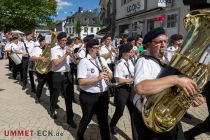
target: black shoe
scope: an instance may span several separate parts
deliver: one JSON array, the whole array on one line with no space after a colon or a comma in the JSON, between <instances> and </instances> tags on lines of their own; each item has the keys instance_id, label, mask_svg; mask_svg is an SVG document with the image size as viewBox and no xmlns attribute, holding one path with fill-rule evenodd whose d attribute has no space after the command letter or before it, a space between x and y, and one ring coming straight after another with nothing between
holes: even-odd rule
<instances>
[{"instance_id":1,"label":"black shoe","mask_svg":"<svg viewBox=\"0 0 210 140\"><path fill-rule=\"evenodd\" d=\"M184 118L191 120L192 119L192 115L188 113L185 113Z\"/></svg>"},{"instance_id":2,"label":"black shoe","mask_svg":"<svg viewBox=\"0 0 210 140\"><path fill-rule=\"evenodd\" d=\"M31 88L31 92L36 93L36 89L35 88Z\"/></svg>"},{"instance_id":3,"label":"black shoe","mask_svg":"<svg viewBox=\"0 0 210 140\"><path fill-rule=\"evenodd\" d=\"M25 90L26 88L26 86L24 86L23 85L22 90Z\"/></svg>"},{"instance_id":4,"label":"black shoe","mask_svg":"<svg viewBox=\"0 0 210 140\"><path fill-rule=\"evenodd\" d=\"M40 98L35 98L35 103L40 103Z\"/></svg>"},{"instance_id":5,"label":"black shoe","mask_svg":"<svg viewBox=\"0 0 210 140\"><path fill-rule=\"evenodd\" d=\"M50 116L54 119L57 119L57 112L55 111L51 111L51 112Z\"/></svg>"},{"instance_id":6,"label":"black shoe","mask_svg":"<svg viewBox=\"0 0 210 140\"><path fill-rule=\"evenodd\" d=\"M190 136L185 132L184 135L185 140L195 140L195 138Z\"/></svg>"},{"instance_id":7,"label":"black shoe","mask_svg":"<svg viewBox=\"0 0 210 140\"><path fill-rule=\"evenodd\" d=\"M74 120L67 120L67 123L71 126L69 127L76 128L77 128L77 126Z\"/></svg>"},{"instance_id":8,"label":"black shoe","mask_svg":"<svg viewBox=\"0 0 210 140\"><path fill-rule=\"evenodd\" d=\"M59 109L61 107L57 104L55 107L55 109Z\"/></svg>"},{"instance_id":9,"label":"black shoe","mask_svg":"<svg viewBox=\"0 0 210 140\"><path fill-rule=\"evenodd\" d=\"M77 103L76 99L73 99L72 101L73 103Z\"/></svg>"},{"instance_id":10,"label":"black shoe","mask_svg":"<svg viewBox=\"0 0 210 140\"><path fill-rule=\"evenodd\" d=\"M111 132L113 135L117 134L117 129L118 131L117 127L113 126L110 126Z\"/></svg>"}]
</instances>

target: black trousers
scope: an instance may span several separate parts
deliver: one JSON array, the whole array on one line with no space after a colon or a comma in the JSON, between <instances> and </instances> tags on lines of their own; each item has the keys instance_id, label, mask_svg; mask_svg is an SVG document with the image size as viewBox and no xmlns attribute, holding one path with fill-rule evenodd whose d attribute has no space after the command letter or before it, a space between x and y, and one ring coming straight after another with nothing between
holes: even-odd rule
<instances>
[{"instance_id":1,"label":"black trousers","mask_svg":"<svg viewBox=\"0 0 210 140\"><path fill-rule=\"evenodd\" d=\"M93 93L88 93L82 90L81 89L79 98L80 100L80 104L82 111L83 114L81 119L80 122L79 127L77 132L77 136L78 140L83 140L83 136L87 127L90 122L92 118L93 114L96 114L99 126L101 136L102 140L111 140L110 135L108 121L108 111L109 97L108 92L92 94Z\"/></svg>"},{"instance_id":2,"label":"black trousers","mask_svg":"<svg viewBox=\"0 0 210 140\"><path fill-rule=\"evenodd\" d=\"M27 83L27 78L28 68L29 58L23 57L22 59L22 63L23 77L23 87L26 87ZM34 71L29 71L29 75L31 87L33 89L35 89L34 75Z\"/></svg>"},{"instance_id":3,"label":"black trousers","mask_svg":"<svg viewBox=\"0 0 210 140\"><path fill-rule=\"evenodd\" d=\"M62 86L63 86L63 90L65 101L66 110L67 116L67 120L73 120L74 112L73 114L72 103L72 99L73 85L71 79L70 73L68 72L63 73L59 72L54 72L52 73L53 89L51 101L51 111L55 111L55 107L56 107L59 95L61 91Z\"/></svg>"},{"instance_id":4,"label":"black trousers","mask_svg":"<svg viewBox=\"0 0 210 140\"><path fill-rule=\"evenodd\" d=\"M13 78L16 79L18 71L19 73L20 71L20 78L22 81L23 77L22 64L20 64L16 65L12 60L12 66L13 64L12 69Z\"/></svg>"},{"instance_id":5,"label":"black trousers","mask_svg":"<svg viewBox=\"0 0 210 140\"><path fill-rule=\"evenodd\" d=\"M133 140L184 140L184 137L182 127L180 121L171 131L164 133L157 133L149 129L145 124L143 120L141 112L139 112L137 108L135 108L131 118L132 118L133 128L134 129L133 132Z\"/></svg>"},{"instance_id":6,"label":"black trousers","mask_svg":"<svg viewBox=\"0 0 210 140\"><path fill-rule=\"evenodd\" d=\"M50 72L49 72L46 74L41 74L37 72L36 72L38 80L37 90L36 95L37 98L40 98L41 96L44 84L47 82L50 93L50 101L51 101L53 89L52 74L51 70Z\"/></svg>"},{"instance_id":7,"label":"black trousers","mask_svg":"<svg viewBox=\"0 0 210 140\"><path fill-rule=\"evenodd\" d=\"M199 124L187 131L184 133L190 137L194 137L201 134L206 132L210 132L210 115L204 120L205 121ZM210 93L209 95L210 87L210 81L208 81L204 88L204 96L205 94L208 110L209 114L210 112Z\"/></svg>"},{"instance_id":8,"label":"black trousers","mask_svg":"<svg viewBox=\"0 0 210 140\"><path fill-rule=\"evenodd\" d=\"M125 86L118 87L116 90L116 94L114 99L115 105L115 111L110 123L110 126L116 126L117 123L123 114L125 108L125 104L128 108L129 112L130 116L131 116L134 110L134 106L130 99L131 93L131 87L127 86L129 85L123 85Z\"/></svg>"},{"instance_id":9,"label":"black trousers","mask_svg":"<svg viewBox=\"0 0 210 140\"><path fill-rule=\"evenodd\" d=\"M13 63L14 63L12 59L9 57L8 56L9 66L9 70L12 70Z\"/></svg>"}]
</instances>

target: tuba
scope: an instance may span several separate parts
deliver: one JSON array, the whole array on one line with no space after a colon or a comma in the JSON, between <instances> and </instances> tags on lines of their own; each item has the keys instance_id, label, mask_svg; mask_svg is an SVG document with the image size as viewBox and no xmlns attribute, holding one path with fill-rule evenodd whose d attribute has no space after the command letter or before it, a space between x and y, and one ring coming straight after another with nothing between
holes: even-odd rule
<instances>
[{"instance_id":1,"label":"tuba","mask_svg":"<svg viewBox=\"0 0 210 140\"><path fill-rule=\"evenodd\" d=\"M210 11L206 9L198 10L192 11L185 16L184 21L184 25L188 32L178 53L175 54L167 67L162 70L158 77L159 78L170 75L183 75L192 79L196 82L197 86L196 94L190 97L187 97L182 89L176 86L172 87L168 89L164 90L158 94L145 97L142 106L142 115L145 125L152 130L156 132L167 132L173 129L176 124L180 121L186 112L188 108L192 105L195 98L199 96L204 86L208 80L209 76L209 70L207 65L198 62L202 55L210 44Z\"/></svg>"},{"instance_id":2,"label":"tuba","mask_svg":"<svg viewBox=\"0 0 210 140\"><path fill-rule=\"evenodd\" d=\"M51 43L45 47L45 48L43 52L42 57L44 57L48 59L48 61L46 62L38 61L36 65L36 71L41 74L46 74L51 70L52 66L51 59L50 61L51 48L54 47L55 44L57 40L56 38L57 34L56 32L52 32L51 41Z\"/></svg>"}]
</instances>

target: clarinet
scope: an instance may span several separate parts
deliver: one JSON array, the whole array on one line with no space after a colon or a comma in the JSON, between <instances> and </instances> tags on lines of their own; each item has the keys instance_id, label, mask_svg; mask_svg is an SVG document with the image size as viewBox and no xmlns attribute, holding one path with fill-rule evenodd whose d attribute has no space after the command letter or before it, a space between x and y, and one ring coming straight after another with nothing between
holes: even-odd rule
<instances>
[{"instance_id":1,"label":"clarinet","mask_svg":"<svg viewBox=\"0 0 210 140\"><path fill-rule=\"evenodd\" d=\"M98 53L97 55L98 59L102 69L102 72L108 72L108 68L104 65L103 64L99 55ZM108 85L106 86L110 86L111 84L110 79L108 77L104 79L106 84Z\"/></svg>"}]
</instances>

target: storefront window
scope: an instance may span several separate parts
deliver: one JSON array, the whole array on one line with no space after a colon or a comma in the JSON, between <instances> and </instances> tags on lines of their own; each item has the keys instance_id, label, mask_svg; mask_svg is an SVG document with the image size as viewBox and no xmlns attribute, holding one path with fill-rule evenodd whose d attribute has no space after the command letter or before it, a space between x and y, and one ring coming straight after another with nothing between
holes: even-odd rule
<instances>
[{"instance_id":1,"label":"storefront window","mask_svg":"<svg viewBox=\"0 0 210 140\"><path fill-rule=\"evenodd\" d=\"M154 19L148 19L147 23L148 27L147 25L147 31L149 31L153 29L154 29Z\"/></svg>"},{"instance_id":2,"label":"storefront window","mask_svg":"<svg viewBox=\"0 0 210 140\"><path fill-rule=\"evenodd\" d=\"M177 18L177 14L171 14L173 15L168 15L167 18L167 28L177 27L176 26Z\"/></svg>"}]
</instances>

